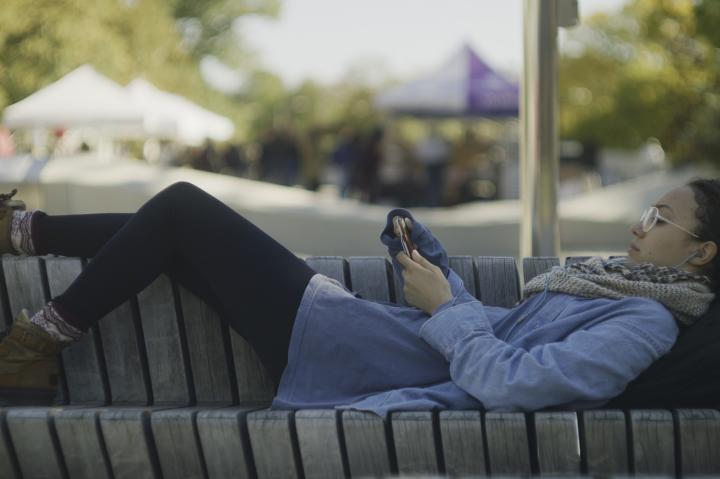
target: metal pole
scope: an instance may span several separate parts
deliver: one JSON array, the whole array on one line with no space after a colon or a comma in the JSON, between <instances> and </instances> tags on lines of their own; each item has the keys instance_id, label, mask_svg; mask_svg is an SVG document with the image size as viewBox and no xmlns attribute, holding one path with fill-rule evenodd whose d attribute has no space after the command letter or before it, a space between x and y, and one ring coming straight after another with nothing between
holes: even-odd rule
<instances>
[{"instance_id":1,"label":"metal pole","mask_svg":"<svg viewBox=\"0 0 720 479\"><path fill-rule=\"evenodd\" d=\"M524 71L522 85L520 116L521 122L521 134L520 195L522 206L522 215L520 229L520 256L558 256L560 247L557 207L558 173L557 120L557 62L558 0L524 0Z\"/></svg>"}]
</instances>

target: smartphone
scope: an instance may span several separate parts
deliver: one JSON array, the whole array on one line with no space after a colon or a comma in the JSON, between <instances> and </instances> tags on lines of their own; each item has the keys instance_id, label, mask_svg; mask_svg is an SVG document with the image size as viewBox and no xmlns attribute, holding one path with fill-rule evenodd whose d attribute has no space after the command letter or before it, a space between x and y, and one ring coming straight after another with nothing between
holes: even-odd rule
<instances>
[{"instance_id":1,"label":"smartphone","mask_svg":"<svg viewBox=\"0 0 720 479\"><path fill-rule=\"evenodd\" d=\"M393 218L395 228L395 231L399 231L399 238L401 242L405 254L412 258L411 252L416 249L416 248L410 237L409 231L405 222L404 218L397 216Z\"/></svg>"}]
</instances>

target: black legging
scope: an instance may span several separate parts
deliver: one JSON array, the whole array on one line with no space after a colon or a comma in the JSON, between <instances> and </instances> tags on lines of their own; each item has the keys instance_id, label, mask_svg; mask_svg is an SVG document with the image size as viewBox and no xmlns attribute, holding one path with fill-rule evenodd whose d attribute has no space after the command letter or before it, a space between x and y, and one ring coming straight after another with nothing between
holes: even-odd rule
<instances>
[{"instance_id":1,"label":"black legging","mask_svg":"<svg viewBox=\"0 0 720 479\"><path fill-rule=\"evenodd\" d=\"M34 224L36 253L94 258L63 294L52 299L72 324L84 330L150 284L160 273L165 273L203 300L251 344L277 384L287 361L287 353L293 322L304 291L314 271L282 245L223 203L190 183L180 182L172 185L153 197L134 214L98 214L55 216L40 214Z\"/></svg>"}]
</instances>

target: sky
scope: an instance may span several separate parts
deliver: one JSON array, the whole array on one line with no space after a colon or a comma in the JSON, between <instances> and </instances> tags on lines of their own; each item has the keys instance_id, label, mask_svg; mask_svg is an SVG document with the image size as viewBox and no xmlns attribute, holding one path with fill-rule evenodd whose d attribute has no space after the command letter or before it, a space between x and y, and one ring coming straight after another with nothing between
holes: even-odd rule
<instances>
[{"instance_id":1,"label":"sky","mask_svg":"<svg viewBox=\"0 0 720 479\"><path fill-rule=\"evenodd\" d=\"M432 69L449 57L464 44L469 44L492 66L502 72L517 76L522 68L522 0L283 0L279 19L267 19L257 16L241 17L236 26L242 44L254 51L259 65L281 76L287 86L294 86L308 78L324 83L336 83L351 75L361 75L369 81L380 81L386 78L404 80ZM240 82L235 74L212 62L204 65L209 82L220 88L231 88ZM580 19L594 12L618 10L628 0L579 0Z\"/></svg>"}]
</instances>

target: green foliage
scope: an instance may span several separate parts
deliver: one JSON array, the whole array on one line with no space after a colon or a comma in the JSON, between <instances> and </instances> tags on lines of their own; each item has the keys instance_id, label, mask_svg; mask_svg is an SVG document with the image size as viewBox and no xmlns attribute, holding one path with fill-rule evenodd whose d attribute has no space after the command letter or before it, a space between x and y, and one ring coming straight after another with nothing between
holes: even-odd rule
<instances>
[{"instance_id":1,"label":"green foliage","mask_svg":"<svg viewBox=\"0 0 720 479\"><path fill-rule=\"evenodd\" d=\"M620 13L613 15L596 15L576 29L568 32L567 47L560 64L560 127L563 136L613 147L637 147L650 138L657 138L676 163L688 161L720 161L716 153L720 146L709 146L712 141L706 134L720 114L707 97L717 91L720 66L714 42L720 41L717 31L720 19L720 7L717 0L632 0ZM701 149L695 143L707 145Z\"/></svg>"},{"instance_id":2,"label":"green foliage","mask_svg":"<svg viewBox=\"0 0 720 479\"><path fill-rule=\"evenodd\" d=\"M249 14L275 15L279 7L279 0L4 0L0 13L0 109L24 98L83 64L88 63L115 81L124 84L141 75L161 89L180 94L234 121L237 128L236 138L243 141L255 139L271 126L290 125L300 134L336 130L342 125L349 124L366 131L377 121L372 105L373 91L361 84L325 86L307 82L296 88L288 89L277 75L264 71L251 71L246 88L239 95L226 95L209 87L200 76L199 63L205 55L214 55L231 65L243 57L244 47L238 44L233 21L239 16Z\"/></svg>"}]
</instances>

